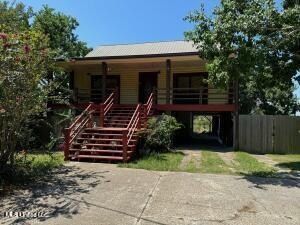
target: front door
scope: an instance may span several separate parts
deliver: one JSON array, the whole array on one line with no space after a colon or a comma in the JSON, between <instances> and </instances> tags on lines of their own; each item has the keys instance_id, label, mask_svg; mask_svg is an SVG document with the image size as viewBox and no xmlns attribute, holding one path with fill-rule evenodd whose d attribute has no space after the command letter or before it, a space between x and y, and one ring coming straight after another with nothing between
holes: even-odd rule
<instances>
[{"instance_id":1,"label":"front door","mask_svg":"<svg viewBox=\"0 0 300 225\"><path fill-rule=\"evenodd\" d=\"M91 101L94 102L98 102L98 103L102 101L102 76L96 75L92 75L91 78ZM110 75L106 76L106 97L108 97L112 91L116 89L117 88L119 92L120 90L120 76L118 75ZM117 101L118 102L119 102L118 98Z\"/></svg>"},{"instance_id":2,"label":"front door","mask_svg":"<svg viewBox=\"0 0 300 225\"><path fill-rule=\"evenodd\" d=\"M158 72L140 72L139 75L139 102L142 103L146 103L150 95L157 86L157 82Z\"/></svg>"}]
</instances>

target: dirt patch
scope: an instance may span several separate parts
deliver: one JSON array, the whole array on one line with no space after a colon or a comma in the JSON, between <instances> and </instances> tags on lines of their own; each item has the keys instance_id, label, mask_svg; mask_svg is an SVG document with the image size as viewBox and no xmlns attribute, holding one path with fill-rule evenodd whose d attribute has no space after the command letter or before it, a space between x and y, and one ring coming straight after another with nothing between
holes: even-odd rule
<instances>
[{"instance_id":1,"label":"dirt patch","mask_svg":"<svg viewBox=\"0 0 300 225\"><path fill-rule=\"evenodd\" d=\"M228 152L218 152L218 156L222 159L232 172L234 172L235 171L233 167L234 161L234 152L230 152L232 151Z\"/></svg>"},{"instance_id":2,"label":"dirt patch","mask_svg":"<svg viewBox=\"0 0 300 225\"><path fill-rule=\"evenodd\" d=\"M201 162L201 151L183 151L183 152L185 155L183 159L179 168L182 170L186 169L190 163L194 164L196 169L200 168Z\"/></svg>"}]
</instances>

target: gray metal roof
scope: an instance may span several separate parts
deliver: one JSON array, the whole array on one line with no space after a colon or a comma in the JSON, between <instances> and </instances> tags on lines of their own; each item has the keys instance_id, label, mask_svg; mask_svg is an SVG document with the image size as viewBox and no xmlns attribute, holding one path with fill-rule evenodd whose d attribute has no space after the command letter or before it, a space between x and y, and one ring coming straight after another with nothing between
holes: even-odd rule
<instances>
[{"instance_id":1,"label":"gray metal roof","mask_svg":"<svg viewBox=\"0 0 300 225\"><path fill-rule=\"evenodd\" d=\"M195 54L198 52L197 48L193 46L192 42L184 41L166 41L162 42L153 42L133 44L108 45L103 45L97 47L85 56L86 58L91 57L122 57L129 56L127 57L142 56L148 56L165 55L188 54Z\"/></svg>"}]
</instances>

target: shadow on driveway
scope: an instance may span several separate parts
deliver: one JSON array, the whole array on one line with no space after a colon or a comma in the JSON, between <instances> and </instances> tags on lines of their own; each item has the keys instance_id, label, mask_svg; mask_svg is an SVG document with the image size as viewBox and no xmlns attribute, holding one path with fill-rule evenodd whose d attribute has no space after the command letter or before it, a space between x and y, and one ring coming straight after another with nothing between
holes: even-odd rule
<instances>
[{"instance_id":1,"label":"shadow on driveway","mask_svg":"<svg viewBox=\"0 0 300 225\"><path fill-rule=\"evenodd\" d=\"M67 218L72 218L72 215L79 213L79 202L75 199L81 199L83 194L87 194L98 185L103 182L111 182L105 178L105 174L110 171L93 172L89 171L84 171L74 166L63 166L54 170L42 181L29 185L23 190L17 191L23 193L17 193L13 195L5 197L4 201L1 201L2 206L0 205L2 215L0 217L0 221L5 224L13 224L18 223L25 224L35 219L40 222L47 220L47 218L54 217L61 215ZM33 212L46 213L46 216L37 218L23 217L3 217L5 212Z\"/></svg>"},{"instance_id":2,"label":"shadow on driveway","mask_svg":"<svg viewBox=\"0 0 300 225\"><path fill-rule=\"evenodd\" d=\"M284 172L276 172L276 177L267 177L273 175L275 174L269 174L271 175L265 174L255 173L248 175L250 174L244 174L242 178L240 177L236 179L244 179L253 184L250 188L256 188L264 190L268 190L268 186L272 185L275 186L279 186L291 188L300 188L300 173L298 172L290 172L292 173ZM262 177L262 176L266 176L266 177Z\"/></svg>"}]
</instances>

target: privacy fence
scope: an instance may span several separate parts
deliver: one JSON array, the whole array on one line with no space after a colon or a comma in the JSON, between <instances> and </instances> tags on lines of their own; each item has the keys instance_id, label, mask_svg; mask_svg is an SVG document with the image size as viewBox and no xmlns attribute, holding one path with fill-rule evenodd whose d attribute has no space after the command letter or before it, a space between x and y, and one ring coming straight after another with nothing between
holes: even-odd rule
<instances>
[{"instance_id":1,"label":"privacy fence","mask_svg":"<svg viewBox=\"0 0 300 225\"><path fill-rule=\"evenodd\" d=\"M239 143L240 149L246 151L250 152L263 153L300 153L300 117L294 116L282 116L260 115L240 115L239 120Z\"/></svg>"}]
</instances>

